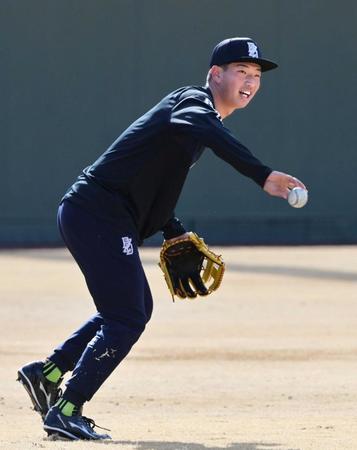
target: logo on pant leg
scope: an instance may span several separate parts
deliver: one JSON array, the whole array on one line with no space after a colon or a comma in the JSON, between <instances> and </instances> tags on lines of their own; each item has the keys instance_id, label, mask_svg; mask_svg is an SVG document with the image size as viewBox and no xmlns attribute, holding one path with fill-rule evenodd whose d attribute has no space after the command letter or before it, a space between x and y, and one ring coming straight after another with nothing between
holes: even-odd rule
<instances>
[{"instance_id":1,"label":"logo on pant leg","mask_svg":"<svg viewBox=\"0 0 357 450\"><path fill-rule=\"evenodd\" d=\"M132 239L126 236L124 237L122 237L123 247L123 253L127 255L131 255L133 254L133 250Z\"/></svg>"}]
</instances>

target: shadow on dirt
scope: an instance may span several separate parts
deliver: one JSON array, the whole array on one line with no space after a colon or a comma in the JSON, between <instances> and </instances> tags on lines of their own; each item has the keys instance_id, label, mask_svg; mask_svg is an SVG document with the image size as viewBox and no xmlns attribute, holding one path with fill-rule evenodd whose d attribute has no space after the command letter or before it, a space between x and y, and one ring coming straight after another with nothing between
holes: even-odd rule
<instances>
[{"instance_id":1,"label":"shadow on dirt","mask_svg":"<svg viewBox=\"0 0 357 450\"><path fill-rule=\"evenodd\" d=\"M270 443L232 443L225 447L211 446L207 446L202 444L185 442L148 441L102 441L101 444L107 444L130 445L134 446L135 450L279 450L282 444ZM285 448L284 450L301 450L299 449Z\"/></svg>"},{"instance_id":2,"label":"shadow on dirt","mask_svg":"<svg viewBox=\"0 0 357 450\"><path fill-rule=\"evenodd\" d=\"M308 267L299 267L283 265L268 265L227 263L227 270L234 272L272 275L279 276L287 276L292 277L313 279L332 280L357 283L357 271L347 271ZM12 255L17 256L37 259L60 260L72 260L71 256L67 250L54 251L54 249L37 249L27 250L19 249L11 250ZM144 266L157 266L158 259L144 254L140 256Z\"/></svg>"}]
</instances>

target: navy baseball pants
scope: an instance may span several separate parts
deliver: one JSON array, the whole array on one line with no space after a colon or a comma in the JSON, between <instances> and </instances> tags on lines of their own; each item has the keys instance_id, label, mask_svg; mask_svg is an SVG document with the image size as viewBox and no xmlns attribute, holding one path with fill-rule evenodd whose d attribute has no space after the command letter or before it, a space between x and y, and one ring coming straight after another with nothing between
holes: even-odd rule
<instances>
[{"instance_id":1,"label":"navy baseball pants","mask_svg":"<svg viewBox=\"0 0 357 450\"><path fill-rule=\"evenodd\" d=\"M77 404L90 400L95 393L120 362L129 352L144 330L151 316L153 304L150 291L138 253L136 230L128 214L123 208L122 219L118 224L94 216L82 208L65 200L59 207L58 218L58 226L65 243L79 266L85 278L88 288L96 306L97 312L62 344L56 348L49 358L63 371L74 370L66 385L65 399Z\"/></svg>"}]
</instances>

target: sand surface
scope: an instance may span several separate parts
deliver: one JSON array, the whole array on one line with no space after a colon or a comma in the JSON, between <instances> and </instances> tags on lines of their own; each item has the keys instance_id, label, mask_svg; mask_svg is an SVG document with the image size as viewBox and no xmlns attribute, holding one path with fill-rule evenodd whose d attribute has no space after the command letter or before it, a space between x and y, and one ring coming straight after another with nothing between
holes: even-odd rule
<instances>
[{"instance_id":1,"label":"sand surface","mask_svg":"<svg viewBox=\"0 0 357 450\"><path fill-rule=\"evenodd\" d=\"M1 329L0 352L0 448L5 450L50 449L195 450L357 450L357 247L340 247L220 248L228 267L221 290L205 299L172 303L157 264L158 249L142 249L142 258L155 300L153 317L144 334L125 361L120 365L91 402L86 405L85 414L111 430L113 440L108 442L83 442L49 441L42 429L40 416L33 411L23 387L15 382L17 368L32 360L44 358L95 310L81 274L65 249L0 251L0 321Z\"/></svg>"}]
</instances>

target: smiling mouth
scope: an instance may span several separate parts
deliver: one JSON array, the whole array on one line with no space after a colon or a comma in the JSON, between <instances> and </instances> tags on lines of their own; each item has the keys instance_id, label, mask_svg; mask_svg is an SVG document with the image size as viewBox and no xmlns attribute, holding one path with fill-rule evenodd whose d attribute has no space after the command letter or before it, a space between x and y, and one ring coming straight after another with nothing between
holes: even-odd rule
<instances>
[{"instance_id":1,"label":"smiling mouth","mask_svg":"<svg viewBox=\"0 0 357 450\"><path fill-rule=\"evenodd\" d=\"M247 99L251 96L251 92L246 90L241 90L243 91L239 91L239 94L245 98Z\"/></svg>"}]
</instances>

